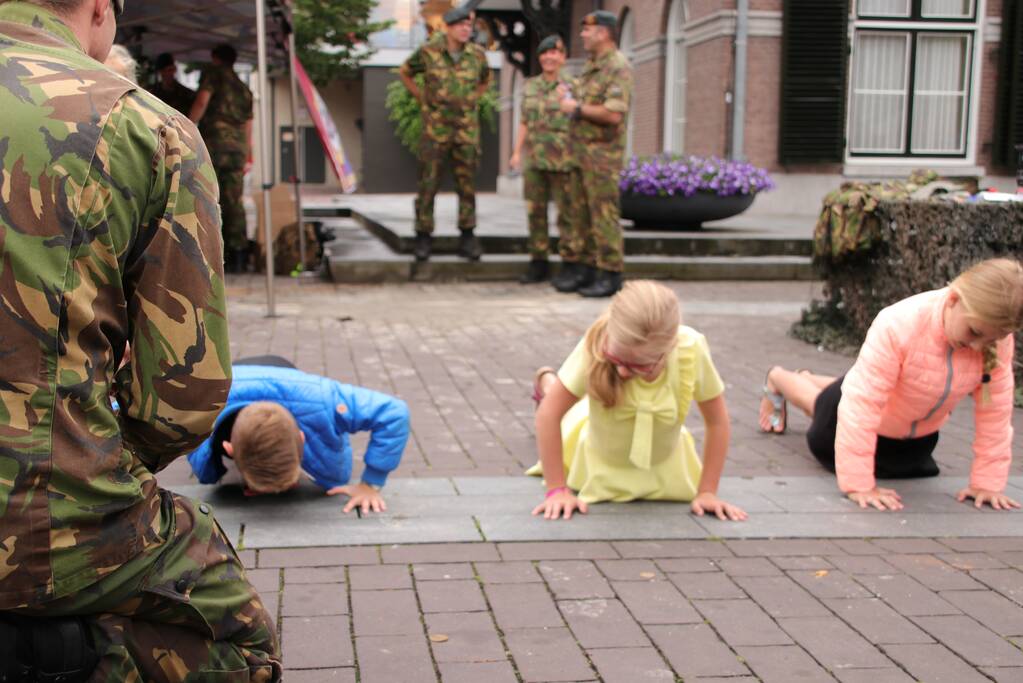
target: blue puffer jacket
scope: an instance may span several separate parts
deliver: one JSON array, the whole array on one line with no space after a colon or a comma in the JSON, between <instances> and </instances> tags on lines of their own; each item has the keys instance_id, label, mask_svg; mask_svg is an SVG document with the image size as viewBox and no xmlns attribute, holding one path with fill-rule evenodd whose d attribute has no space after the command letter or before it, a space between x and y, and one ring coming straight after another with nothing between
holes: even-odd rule
<instances>
[{"instance_id":1,"label":"blue puffer jacket","mask_svg":"<svg viewBox=\"0 0 1023 683\"><path fill-rule=\"evenodd\" d=\"M233 369L233 380L227 403L217 420L216 425L249 404L260 401L271 401L281 404L293 414L306 439L301 467L321 486L327 489L348 483L352 473L352 452L347 434L370 430L371 436L364 458L363 482L377 486L383 486L389 472L397 467L409 437L409 411L404 401L388 395L288 368L253 365L235 365ZM220 480L226 472L226 467L208 439L187 458L200 483L212 484Z\"/></svg>"}]
</instances>

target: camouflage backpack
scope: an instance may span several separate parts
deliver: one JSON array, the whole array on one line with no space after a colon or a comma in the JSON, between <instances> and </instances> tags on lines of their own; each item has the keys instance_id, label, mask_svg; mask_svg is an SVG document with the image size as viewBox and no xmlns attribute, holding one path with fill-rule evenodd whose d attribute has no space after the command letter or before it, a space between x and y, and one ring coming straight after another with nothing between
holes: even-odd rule
<instances>
[{"instance_id":1,"label":"camouflage backpack","mask_svg":"<svg viewBox=\"0 0 1023 683\"><path fill-rule=\"evenodd\" d=\"M302 223L305 234L306 260L302 264L300 254L299 233L294 222L283 227L274 241L274 273L278 275L285 275L303 271L312 271L319 267L321 256L321 251L314 225L310 223ZM262 273L265 269L266 256L261 244L257 248L258 253L256 267Z\"/></svg>"}]
</instances>

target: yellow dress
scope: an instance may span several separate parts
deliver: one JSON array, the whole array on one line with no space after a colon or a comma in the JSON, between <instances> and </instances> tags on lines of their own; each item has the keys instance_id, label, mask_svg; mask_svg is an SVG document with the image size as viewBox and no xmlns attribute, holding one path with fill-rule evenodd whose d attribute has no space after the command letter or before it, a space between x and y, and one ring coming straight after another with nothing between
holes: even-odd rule
<instances>
[{"instance_id":1,"label":"yellow dress","mask_svg":"<svg viewBox=\"0 0 1023 683\"><path fill-rule=\"evenodd\" d=\"M692 401L702 402L715 398L723 392L724 386L713 364L705 337L692 328L680 326L677 347L669 354L664 370L651 382L636 377L626 381L622 403L610 409L587 397L587 373L589 355L582 340L559 370L558 377L570 392L581 399L562 419L563 456L568 485L586 502L610 501L623 502L637 499L654 500L691 501L696 495L702 470L702 463L684 422ZM539 462L526 473L539 476L542 472Z\"/></svg>"}]
</instances>

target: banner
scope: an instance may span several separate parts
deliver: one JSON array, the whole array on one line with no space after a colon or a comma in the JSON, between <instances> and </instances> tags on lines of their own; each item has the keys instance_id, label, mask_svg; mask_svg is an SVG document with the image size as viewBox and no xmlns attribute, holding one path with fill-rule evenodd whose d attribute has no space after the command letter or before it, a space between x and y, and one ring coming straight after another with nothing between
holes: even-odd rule
<instances>
[{"instance_id":1,"label":"banner","mask_svg":"<svg viewBox=\"0 0 1023 683\"><path fill-rule=\"evenodd\" d=\"M357 178L344 152L340 135L323 100L296 56L292 61L293 72L297 80L316 128L327 157L345 193L353 193L357 187Z\"/></svg>"}]
</instances>

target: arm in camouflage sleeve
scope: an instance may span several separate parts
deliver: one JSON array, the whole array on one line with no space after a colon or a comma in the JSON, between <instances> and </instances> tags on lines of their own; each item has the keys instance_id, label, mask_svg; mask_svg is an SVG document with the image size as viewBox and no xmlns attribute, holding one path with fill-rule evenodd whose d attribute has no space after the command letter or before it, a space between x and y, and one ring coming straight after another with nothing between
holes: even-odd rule
<instances>
[{"instance_id":1,"label":"arm in camouflage sleeve","mask_svg":"<svg viewBox=\"0 0 1023 683\"><path fill-rule=\"evenodd\" d=\"M121 407L122 439L151 470L157 471L197 446L208 436L230 389L230 369L217 180L205 146L193 124L179 116L166 118L138 104L136 110L125 115L126 122L111 147L111 167L138 169L143 176L151 176L147 205L143 207L136 232L122 261L130 344L130 364L118 372L117 399ZM159 142L154 159L138 152L147 146L133 143L133 137L151 134L159 129Z\"/></svg>"}]
</instances>

